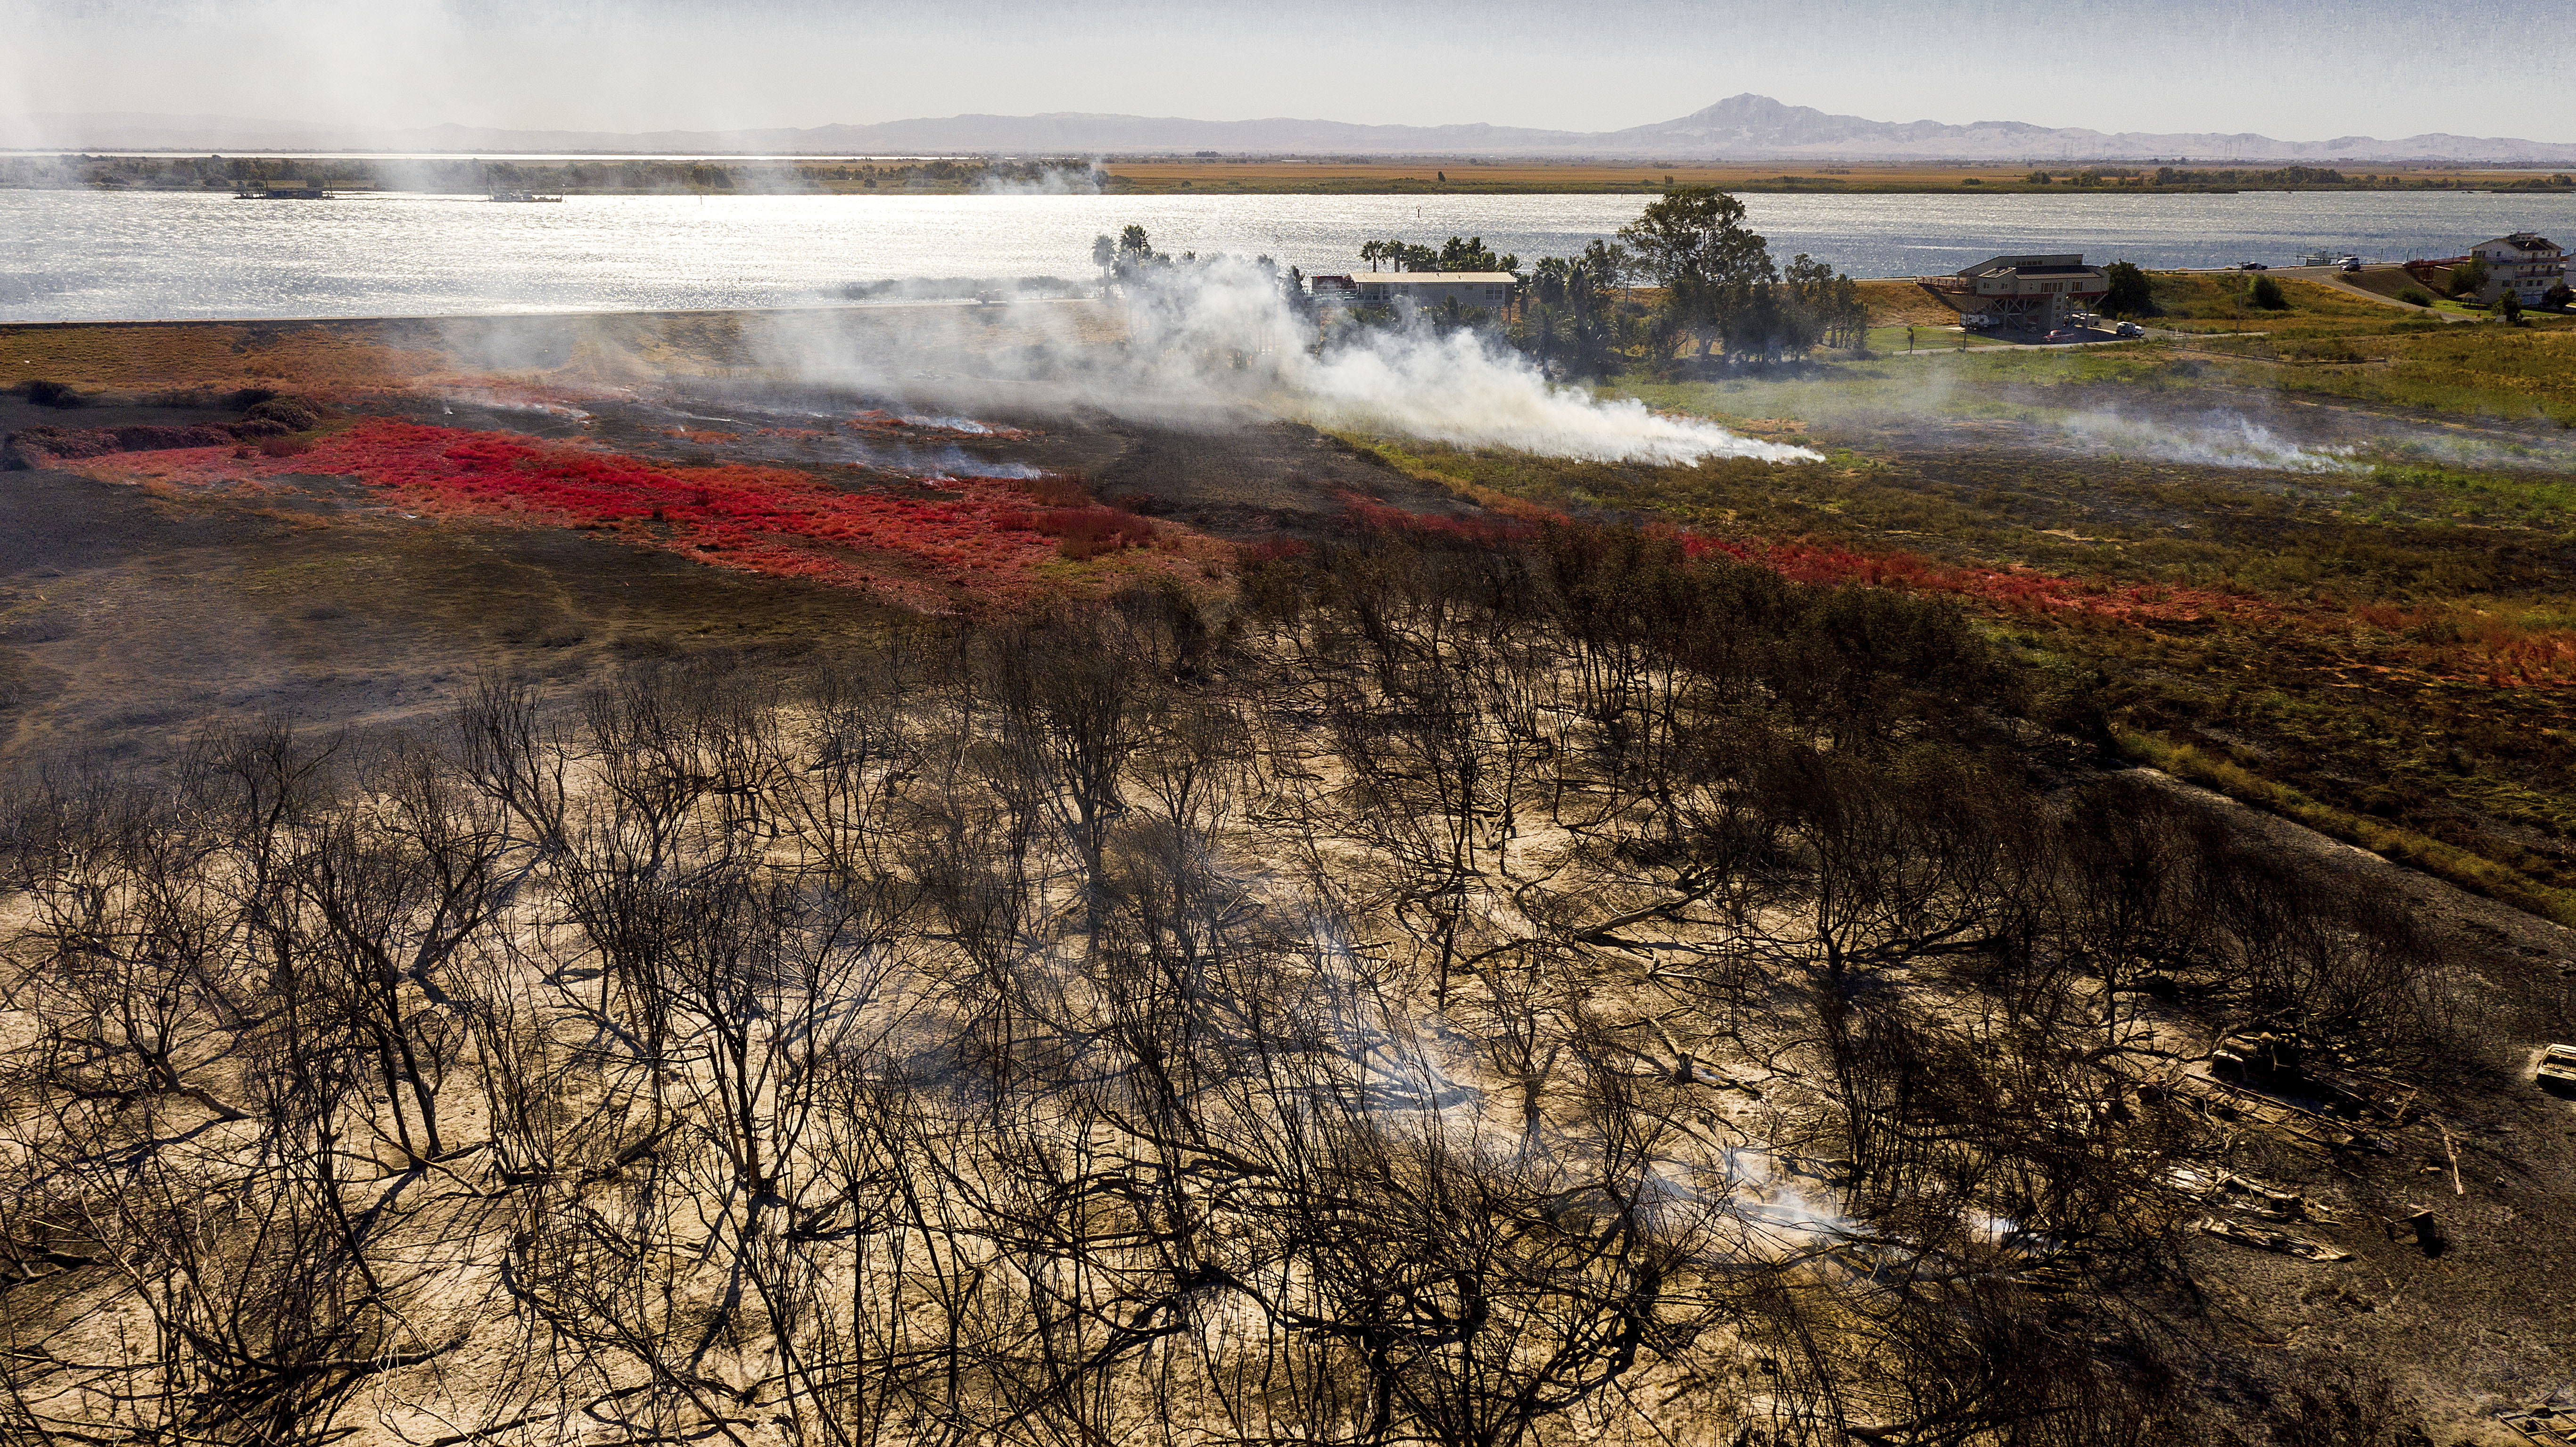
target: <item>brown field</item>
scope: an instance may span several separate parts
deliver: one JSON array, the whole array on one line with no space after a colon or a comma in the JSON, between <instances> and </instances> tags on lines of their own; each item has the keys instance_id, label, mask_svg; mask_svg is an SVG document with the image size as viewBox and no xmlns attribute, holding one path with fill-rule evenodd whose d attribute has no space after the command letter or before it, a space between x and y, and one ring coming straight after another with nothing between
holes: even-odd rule
<instances>
[{"instance_id":1,"label":"brown field","mask_svg":"<svg viewBox=\"0 0 2576 1447\"><path fill-rule=\"evenodd\" d=\"M2186 164L2191 179L2156 187L2145 178L2157 164L2082 162L1837 162L1828 158L1704 164L1646 160L1467 157L1206 156L1134 155L1096 161L1078 154L1058 157L962 157L914 162L712 157L691 161L643 161L611 157L515 167L515 178L528 189L581 194L971 194L995 182L1025 184L1047 173L1082 174L1096 167L1101 189L1111 194L1278 193L1377 194L1601 192L1654 194L1671 185L1708 185L1746 193L1833 193L2056 192L2074 190L2234 191L2278 185L2277 162ZM0 187L225 190L237 181L221 158L25 156L0 159ZM316 180L342 190L472 190L484 185L476 164L459 157L389 168L350 158L262 157L272 178ZM2562 172L2448 168L2391 169L2336 166L2343 180L2297 184L2293 189L2532 190L2565 196L2575 183ZM2033 183L2034 168L2057 179Z\"/></svg>"},{"instance_id":2,"label":"brown field","mask_svg":"<svg viewBox=\"0 0 2576 1447\"><path fill-rule=\"evenodd\" d=\"M1113 161L1105 167L1117 190L1150 193L1190 190L1267 191L1659 192L1671 185L1711 185L1734 191L1948 191L1974 184L1983 189L2042 189L2023 184L2029 167L1853 166L1782 163L1722 166L1637 163L1453 160L1354 161L1325 159L1197 160L1175 159Z\"/></svg>"},{"instance_id":3,"label":"brown field","mask_svg":"<svg viewBox=\"0 0 2576 1447\"><path fill-rule=\"evenodd\" d=\"M1908 280L1864 280L1859 284L1872 326L1948 326L1957 324L1958 311L1930 292Z\"/></svg>"},{"instance_id":4,"label":"brown field","mask_svg":"<svg viewBox=\"0 0 2576 1447\"><path fill-rule=\"evenodd\" d=\"M1943 192L1965 190L2051 192L2073 189L2062 184L2028 184L2032 163L1983 165L1879 163L1847 165L1811 161L1729 165L1431 158L1397 160L1164 158L1113 160L1105 167L1113 192L1162 194L1186 191L1402 193L1423 192L1659 192L1669 185L1710 185L1737 192ZM2430 169L2346 174L2395 175L2405 187L2496 189L2533 178L2533 173L2466 169Z\"/></svg>"},{"instance_id":5,"label":"brown field","mask_svg":"<svg viewBox=\"0 0 2576 1447\"><path fill-rule=\"evenodd\" d=\"M326 397L487 382L499 378L571 383L630 381L645 375L721 376L754 363L760 346L752 331L824 322L844 343L860 348L906 328L918 310L900 305L742 313L605 313L569 316L184 322L123 324L19 324L0 326L0 386L38 378L110 392L189 392L286 385L305 395ZM980 347L1026 347L1056 337L1101 342L1115 331L1098 307L1079 303L1031 309L1005 306L932 309L964 343Z\"/></svg>"}]
</instances>

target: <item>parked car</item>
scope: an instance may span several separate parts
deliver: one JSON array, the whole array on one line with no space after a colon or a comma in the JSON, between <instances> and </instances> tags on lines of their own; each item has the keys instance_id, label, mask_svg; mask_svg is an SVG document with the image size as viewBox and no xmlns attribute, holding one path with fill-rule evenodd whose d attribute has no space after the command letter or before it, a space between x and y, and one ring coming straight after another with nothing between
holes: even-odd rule
<instances>
[{"instance_id":1,"label":"parked car","mask_svg":"<svg viewBox=\"0 0 2576 1447\"><path fill-rule=\"evenodd\" d=\"M2048 342L2071 342L2083 340L2085 333L2077 328L2057 328L2046 333L2044 339Z\"/></svg>"},{"instance_id":2,"label":"parked car","mask_svg":"<svg viewBox=\"0 0 2576 1447\"><path fill-rule=\"evenodd\" d=\"M2340 270L2345 273L2357 273L2363 270L2363 264L2358 258L2346 257L2340 263Z\"/></svg>"},{"instance_id":3,"label":"parked car","mask_svg":"<svg viewBox=\"0 0 2576 1447\"><path fill-rule=\"evenodd\" d=\"M2115 331L2116 336L2124 338L2133 338L2145 336L2145 330L2140 324L2125 321L2117 324Z\"/></svg>"},{"instance_id":4,"label":"parked car","mask_svg":"<svg viewBox=\"0 0 2576 1447\"><path fill-rule=\"evenodd\" d=\"M2240 264L2239 269L2245 271L2263 271L2269 269L2267 264L2249 261Z\"/></svg>"}]
</instances>

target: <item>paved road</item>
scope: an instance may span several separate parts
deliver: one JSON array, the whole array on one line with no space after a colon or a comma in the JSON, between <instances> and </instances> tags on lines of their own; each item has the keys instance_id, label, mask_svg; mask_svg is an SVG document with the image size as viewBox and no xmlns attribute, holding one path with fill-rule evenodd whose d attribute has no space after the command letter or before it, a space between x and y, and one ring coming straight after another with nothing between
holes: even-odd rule
<instances>
[{"instance_id":1,"label":"paved road","mask_svg":"<svg viewBox=\"0 0 2576 1447\"><path fill-rule=\"evenodd\" d=\"M1963 350L1971 352L2017 349L2056 349L2074 346L2099 345L2137 341L2141 338L2120 338L2103 329L2087 329L2077 341L2045 342L2034 335L2025 340L1991 342L1965 349L1943 344L1942 337L1957 335L1962 329L1956 326L1921 326L1924 335L1915 353L1908 353L1900 343L1880 356L1923 355L1959 355ZM2175 332L2149 328L2147 337L2187 338L2216 335L2239 335L2235 333L2204 334Z\"/></svg>"}]
</instances>

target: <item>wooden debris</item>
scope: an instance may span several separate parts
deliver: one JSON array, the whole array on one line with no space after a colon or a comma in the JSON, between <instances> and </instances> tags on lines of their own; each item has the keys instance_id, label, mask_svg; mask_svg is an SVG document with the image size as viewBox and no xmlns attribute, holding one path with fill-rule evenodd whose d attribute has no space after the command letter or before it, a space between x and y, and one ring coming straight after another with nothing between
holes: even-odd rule
<instances>
[{"instance_id":1,"label":"wooden debris","mask_svg":"<svg viewBox=\"0 0 2576 1447\"><path fill-rule=\"evenodd\" d=\"M2515 1409L2500 1410L2495 1414L2498 1421L2539 1447L2576 1447L2576 1410L2553 1407L2544 1403Z\"/></svg>"},{"instance_id":2,"label":"wooden debris","mask_svg":"<svg viewBox=\"0 0 2576 1447\"><path fill-rule=\"evenodd\" d=\"M2545 1050L2536 1071L2535 1081L2544 1089L2561 1094L2576 1094L2576 1044L2550 1044Z\"/></svg>"},{"instance_id":3,"label":"wooden debris","mask_svg":"<svg viewBox=\"0 0 2576 1447\"><path fill-rule=\"evenodd\" d=\"M2208 1234L2258 1249L2288 1254L2312 1262L2331 1262L2351 1259L2351 1254L2327 1244L2275 1229L2216 1217L2203 1217L2198 1223L2199 1229Z\"/></svg>"}]
</instances>

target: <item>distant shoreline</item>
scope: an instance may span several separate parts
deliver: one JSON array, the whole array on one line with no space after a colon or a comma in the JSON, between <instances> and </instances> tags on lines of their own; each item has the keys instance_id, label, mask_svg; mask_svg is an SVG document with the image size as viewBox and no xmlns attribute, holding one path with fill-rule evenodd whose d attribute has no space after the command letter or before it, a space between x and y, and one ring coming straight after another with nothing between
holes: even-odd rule
<instances>
[{"instance_id":1,"label":"distant shoreline","mask_svg":"<svg viewBox=\"0 0 2576 1447\"><path fill-rule=\"evenodd\" d=\"M1742 194L2209 195L2252 191L2495 192L2576 195L2576 170L2381 164L2367 170L2308 165L1976 164L1689 165L1427 157L1410 159L1129 157L1041 159L637 155L535 156L330 153L205 155L173 152L19 152L0 153L0 189L225 194L240 186L320 186L353 193L460 195L505 190L570 195L1360 195L1659 194L1673 185L1707 185Z\"/></svg>"}]
</instances>

